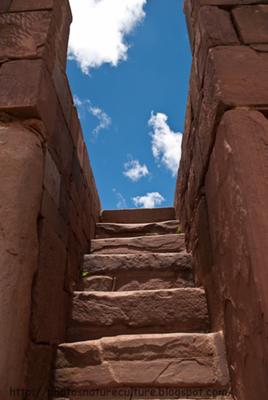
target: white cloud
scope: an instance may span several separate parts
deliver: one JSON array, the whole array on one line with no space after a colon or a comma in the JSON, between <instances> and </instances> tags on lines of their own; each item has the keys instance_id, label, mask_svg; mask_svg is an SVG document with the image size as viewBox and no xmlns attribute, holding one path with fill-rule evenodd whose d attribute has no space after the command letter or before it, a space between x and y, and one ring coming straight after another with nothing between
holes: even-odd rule
<instances>
[{"instance_id":1,"label":"white cloud","mask_svg":"<svg viewBox=\"0 0 268 400\"><path fill-rule=\"evenodd\" d=\"M69 43L69 58L76 60L84 73L88 73L90 68L97 68L106 63L116 67L121 60L126 60L129 47L126 41L125 36L130 33L145 16L143 8L148 0L70 0L73 16L73 22L71 26L71 31Z\"/></svg>"},{"instance_id":2,"label":"white cloud","mask_svg":"<svg viewBox=\"0 0 268 400\"><path fill-rule=\"evenodd\" d=\"M123 195L114 188L113 191L117 198L117 202L116 207L119 209L125 209L127 208L127 204L126 200Z\"/></svg>"},{"instance_id":3,"label":"white cloud","mask_svg":"<svg viewBox=\"0 0 268 400\"><path fill-rule=\"evenodd\" d=\"M124 169L125 169L123 173L124 175L134 182L136 182L143 177L149 175L149 171L146 165L141 165L139 161L137 160L132 160L124 164Z\"/></svg>"},{"instance_id":4,"label":"white cloud","mask_svg":"<svg viewBox=\"0 0 268 400\"><path fill-rule=\"evenodd\" d=\"M135 197L132 199L136 207L150 208L154 208L157 206L162 204L165 200L163 196L159 193L157 192L153 192L151 193L147 193L147 194L143 196L139 196Z\"/></svg>"},{"instance_id":5,"label":"white cloud","mask_svg":"<svg viewBox=\"0 0 268 400\"><path fill-rule=\"evenodd\" d=\"M95 136L97 136L101 130L109 128L112 122L111 118L100 108L93 105L91 101L88 99L83 100L78 97L79 96L74 95L74 102L79 112L80 118L85 118L86 114L88 113L90 114L97 119L98 122L96 127L92 131Z\"/></svg>"},{"instance_id":6,"label":"white cloud","mask_svg":"<svg viewBox=\"0 0 268 400\"><path fill-rule=\"evenodd\" d=\"M152 139L152 149L153 155L155 159L161 162L166 168L170 170L174 177L177 173L181 156L181 151L182 135L180 132L176 132L172 131L167 122L168 118L166 114L162 113L152 113L149 122L149 126L153 127L153 132L151 133Z\"/></svg>"}]
</instances>

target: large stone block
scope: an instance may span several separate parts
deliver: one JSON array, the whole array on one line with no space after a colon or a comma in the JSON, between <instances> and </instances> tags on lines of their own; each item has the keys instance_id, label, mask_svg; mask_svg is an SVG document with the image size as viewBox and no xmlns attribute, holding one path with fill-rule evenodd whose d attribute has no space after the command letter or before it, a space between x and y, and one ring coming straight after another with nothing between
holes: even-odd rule
<instances>
[{"instance_id":1,"label":"large stone block","mask_svg":"<svg viewBox=\"0 0 268 400\"><path fill-rule=\"evenodd\" d=\"M203 80L208 50L213 47L227 45L239 45L240 43L231 20L230 13L217 7L210 7L206 6L201 8L195 33L194 54L193 64L195 67L195 73L198 79L199 89L201 88Z\"/></svg>"},{"instance_id":2,"label":"large stone block","mask_svg":"<svg viewBox=\"0 0 268 400\"><path fill-rule=\"evenodd\" d=\"M55 233L52 227L49 226L48 222L43 220L40 229L40 241L39 268L36 275L33 290L32 327L32 338L37 343L49 343L51 344L63 342L65 333L65 306L64 283L64 278L66 266L66 248L64 244Z\"/></svg>"},{"instance_id":3,"label":"large stone block","mask_svg":"<svg viewBox=\"0 0 268 400\"><path fill-rule=\"evenodd\" d=\"M207 332L209 327L207 306L205 293L202 289L196 288L179 288L175 289L167 289L140 291L109 292L105 293L101 292L75 292L73 300L73 306L68 331L68 341L74 342L93 339L108 336L115 336L125 334L159 333L176 332Z\"/></svg>"},{"instance_id":4,"label":"large stone block","mask_svg":"<svg viewBox=\"0 0 268 400\"><path fill-rule=\"evenodd\" d=\"M57 110L55 125L53 130L48 140L48 146L59 166L60 171L63 179L68 186L69 182L71 173L74 148L71 136L65 120L60 107L58 107Z\"/></svg>"},{"instance_id":5,"label":"large stone block","mask_svg":"<svg viewBox=\"0 0 268 400\"><path fill-rule=\"evenodd\" d=\"M267 22L268 18L268 5L260 4L261 5L249 6L244 6L235 8L232 12L236 24L240 34L240 36L245 44L253 44L262 43L260 44L268 43L268 26Z\"/></svg>"},{"instance_id":6,"label":"large stone block","mask_svg":"<svg viewBox=\"0 0 268 400\"><path fill-rule=\"evenodd\" d=\"M43 192L42 200L41 209L40 215L45 219L48 224L50 224L54 231L59 237L63 242L66 246L67 245L68 237L68 228L67 221L65 221L61 215L57 206L53 199L50 195L46 189L44 189Z\"/></svg>"},{"instance_id":7,"label":"large stone block","mask_svg":"<svg viewBox=\"0 0 268 400\"><path fill-rule=\"evenodd\" d=\"M165 221L175 219L175 211L173 207L168 207L166 208L142 209L117 210L106 210L102 211L101 217L101 221L104 222L129 223L137 223L156 222ZM91 179L94 179L93 175Z\"/></svg>"},{"instance_id":8,"label":"large stone block","mask_svg":"<svg viewBox=\"0 0 268 400\"><path fill-rule=\"evenodd\" d=\"M53 131L56 117L57 101L56 95L46 67L42 60L22 60L18 61L5 62L0 69L0 85L1 89L0 96L0 110L5 111L20 117L27 118L40 118L44 123L48 133Z\"/></svg>"},{"instance_id":9,"label":"large stone block","mask_svg":"<svg viewBox=\"0 0 268 400\"><path fill-rule=\"evenodd\" d=\"M185 0L184 5L184 10L185 10L190 40L193 46L195 34L196 24L198 20L200 8L204 6L217 6L222 8L224 7L229 8L241 5L254 4L259 3L259 0ZM264 4L268 0L263 0Z\"/></svg>"},{"instance_id":10,"label":"large stone block","mask_svg":"<svg viewBox=\"0 0 268 400\"><path fill-rule=\"evenodd\" d=\"M39 11L35 12L7 13L0 14L0 27L1 31L0 50L0 59L39 58L42 56L48 37L52 16L51 11Z\"/></svg>"},{"instance_id":11,"label":"large stone block","mask_svg":"<svg viewBox=\"0 0 268 400\"><path fill-rule=\"evenodd\" d=\"M69 27L72 19L68 0L13 0L8 8L9 13L0 15L0 22L2 35L1 36L0 59L7 58L29 58L44 57L51 72L55 64L59 64L64 71L66 65L67 49L69 33ZM7 6L3 5L3 10L7 12Z\"/></svg>"},{"instance_id":12,"label":"large stone block","mask_svg":"<svg viewBox=\"0 0 268 400\"><path fill-rule=\"evenodd\" d=\"M184 235L182 234L165 234L167 235L146 236L127 238L96 239L91 241L91 253L106 254L124 254L147 253L166 253L179 252L185 250Z\"/></svg>"},{"instance_id":13,"label":"large stone block","mask_svg":"<svg viewBox=\"0 0 268 400\"><path fill-rule=\"evenodd\" d=\"M26 362L26 355L29 337L29 327L31 311L31 291L34 274L38 266L38 250L37 221L41 202L43 169L43 158L42 143L38 136L17 123L4 124L0 123L0 141L1 145L0 158L0 272L0 281L1 285L0 298L1 331L0 354L0 390L2 398L8 399L8 391L10 387L20 388L24 386L24 378Z\"/></svg>"},{"instance_id":14,"label":"large stone block","mask_svg":"<svg viewBox=\"0 0 268 400\"><path fill-rule=\"evenodd\" d=\"M71 389L74 396L79 394L79 389L131 387L138 388L145 387L162 388L160 387L186 388L191 387L205 389L209 388L220 389L226 388L229 382L229 376L227 366L225 362L225 352L221 333L211 334L175 334L137 335L121 336L71 344L62 344L58 349L55 372L55 386L58 390Z\"/></svg>"},{"instance_id":15,"label":"large stone block","mask_svg":"<svg viewBox=\"0 0 268 400\"><path fill-rule=\"evenodd\" d=\"M268 171L267 156L268 134L268 121L260 112L240 109L227 112L224 116L219 126L206 180L206 190L210 231L213 255L213 267L211 274L214 280L213 285L213 302L210 300L210 309L215 309L215 305L220 304L223 310L229 359L235 373L237 397L249 400L255 397L262 398L267 390L267 382L266 377L268 373L267 359L268 355L267 335L268 317L268 308L267 283L268 279L267 256L268 230L267 222L268 218L267 202L268 192Z\"/></svg>"}]
</instances>

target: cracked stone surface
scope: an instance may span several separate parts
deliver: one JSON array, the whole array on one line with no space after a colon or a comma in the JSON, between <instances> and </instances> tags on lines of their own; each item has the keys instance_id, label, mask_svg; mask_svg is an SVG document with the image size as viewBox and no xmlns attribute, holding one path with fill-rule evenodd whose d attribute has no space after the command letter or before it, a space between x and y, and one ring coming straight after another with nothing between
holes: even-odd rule
<instances>
[{"instance_id":1,"label":"cracked stone surface","mask_svg":"<svg viewBox=\"0 0 268 400\"><path fill-rule=\"evenodd\" d=\"M96 223L96 238L126 237L132 237L144 235L159 235L177 233L179 226L179 221L175 220L170 220L172 221L167 221L155 223L139 224L127 224L105 223Z\"/></svg>"},{"instance_id":2,"label":"cracked stone surface","mask_svg":"<svg viewBox=\"0 0 268 400\"><path fill-rule=\"evenodd\" d=\"M128 238L118 238L100 239L92 240L91 245L91 253L106 254L131 254L139 252L152 252L156 253L179 252L185 250L185 243L183 234L165 234L167 235L148 236L144 236Z\"/></svg>"},{"instance_id":3,"label":"cracked stone surface","mask_svg":"<svg viewBox=\"0 0 268 400\"><path fill-rule=\"evenodd\" d=\"M225 387L228 383L229 379L227 366L225 360L223 341L221 333L207 334L174 334L160 334L121 336L110 338L103 338L98 340L59 345L55 369L56 387L61 388L67 387L73 389L101 387L132 386L140 386L147 385L152 386L201 387Z\"/></svg>"},{"instance_id":4,"label":"cracked stone surface","mask_svg":"<svg viewBox=\"0 0 268 400\"><path fill-rule=\"evenodd\" d=\"M191 262L191 255L184 251L179 253L147 253L125 254L92 254L85 256L84 261L83 269L93 275L103 275L115 278L115 290L145 290L167 288L192 287L194 285L193 278L193 274Z\"/></svg>"},{"instance_id":5,"label":"cracked stone surface","mask_svg":"<svg viewBox=\"0 0 268 400\"><path fill-rule=\"evenodd\" d=\"M103 293L105 292L75 292L74 295L72 313L68 333L68 341L72 341L93 339L105 336L133 333L162 332L205 332L208 328L208 320L207 305L204 290L196 288L190 288L186 289L153 290L143 291L117 292Z\"/></svg>"}]
</instances>

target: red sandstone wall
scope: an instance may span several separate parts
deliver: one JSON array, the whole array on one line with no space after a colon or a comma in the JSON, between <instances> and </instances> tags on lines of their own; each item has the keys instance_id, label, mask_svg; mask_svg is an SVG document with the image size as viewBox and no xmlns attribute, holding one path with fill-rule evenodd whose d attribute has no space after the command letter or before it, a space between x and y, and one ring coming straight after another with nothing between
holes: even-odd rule
<instances>
[{"instance_id":1,"label":"red sandstone wall","mask_svg":"<svg viewBox=\"0 0 268 400\"><path fill-rule=\"evenodd\" d=\"M213 328L225 330L230 369L235 396L239 400L256 400L267 398L268 388L268 207L268 22L268 1L248 0L186 0L185 9L193 53L193 61L182 155L178 179L175 203L177 213L185 229L188 247L193 253L198 281L207 289Z\"/></svg>"},{"instance_id":2,"label":"red sandstone wall","mask_svg":"<svg viewBox=\"0 0 268 400\"><path fill-rule=\"evenodd\" d=\"M80 125L65 72L67 47L71 15L68 0L1 0L0 5L0 239L1 264L0 269L0 336L0 399L25 398L18 389L42 390L39 395L31 393L30 398L45 399L54 345L65 341L65 321L71 295L79 276L82 255L89 250L89 243L94 233L95 224L100 212L100 204ZM9 389L14 389L10 396Z\"/></svg>"}]
</instances>

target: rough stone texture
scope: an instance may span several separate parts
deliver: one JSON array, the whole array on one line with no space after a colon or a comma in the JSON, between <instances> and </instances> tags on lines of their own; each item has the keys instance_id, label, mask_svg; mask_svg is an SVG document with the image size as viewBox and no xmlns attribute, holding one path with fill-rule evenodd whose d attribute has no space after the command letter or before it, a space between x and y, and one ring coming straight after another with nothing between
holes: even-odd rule
<instances>
[{"instance_id":1,"label":"rough stone texture","mask_svg":"<svg viewBox=\"0 0 268 400\"><path fill-rule=\"evenodd\" d=\"M38 260L38 241L36 225L41 200L43 169L43 156L41 142L37 135L33 135L31 131L25 129L22 125L15 123L5 124L0 122L0 166L0 221L0 244L1 263L0 274L1 289L0 294L1 333L0 352L0 390L3 398L8 398L8 387L23 387L23 365L25 364L29 333L29 325L31 310L31 290L34 274L37 268Z\"/></svg>"},{"instance_id":2,"label":"rough stone texture","mask_svg":"<svg viewBox=\"0 0 268 400\"><path fill-rule=\"evenodd\" d=\"M0 281L3 286L0 297L4 296L1 302L2 341L0 347L0 379L1 399L15 398L25 400L24 392L9 393L9 387L34 390L31 396L39 400L46 400L51 359L54 344L65 340L65 317L70 306L71 294L78 286L83 254L89 251L89 243L94 234L95 224L98 220L101 207L86 148L78 149L78 128L80 141L84 142L82 133L65 73L65 69L71 13L68 0L14 0L10 1L0 0L0 11L0 137L0 174L2 225L2 251ZM79 173L75 175L73 165L78 165Z\"/></svg>"},{"instance_id":3,"label":"rough stone texture","mask_svg":"<svg viewBox=\"0 0 268 400\"><path fill-rule=\"evenodd\" d=\"M83 289L87 291L113 291L114 284L114 280L112 277L106 276L92 276L84 279L83 280Z\"/></svg>"},{"instance_id":4,"label":"rough stone texture","mask_svg":"<svg viewBox=\"0 0 268 400\"><path fill-rule=\"evenodd\" d=\"M69 341L78 341L99 338L103 336L113 336L121 334L126 334L162 332L205 332L208 328L208 315L205 294L202 289L192 288L187 289L177 289L142 291L118 292L103 293L95 292L75 292L73 302L72 314L68 332L68 337Z\"/></svg>"},{"instance_id":5,"label":"rough stone texture","mask_svg":"<svg viewBox=\"0 0 268 400\"><path fill-rule=\"evenodd\" d=\"M168 235L149 236L145 236L129 238L120 238L102 239L92 240L91 245L91 253L106 254L131 254L139 252L165 253L178 252L185 250L184 238L184 234L166 234Z\"/></svg>"},{"instance_id":6,"label":"rough stone texture","mask_svg":"<svg viewBox=\"0 0 268 400\"><path fill-rule=\"evenodd\" d=\"M101 255L97 254L85 256L83 269L93 275L108 275L114 278L115 284L115 290L135 290L139 288L142 290L158 288L165 288L186 287L193 286L193 274L191 262L191 255L184 252L179 253L169 253L127 254L122 255L118 254Z\"/></svg>"},{"instance_id":7,"label":"rough stone texture","mask_svg":"<svg viewBox=\"0 0 268 400\"><path fill-rule=\"evenodd\" d=\"M257 53L249 47L243 46L223 46L209 50L209 54L207 74L207 82L213 75L213 83L214 91L218 96L218 100L229 106L252 106L250 105L262 106L268 103L267 97L268 85L267 71L268 65L268 54L264 53ZM205 91L207 87L205 84Z\"/></svg>"},{"instance_id":8,"label":"rough stone texture","mask_svg":"<svg viewBox=\"0 0 268 400\"><path fill-rule=\"evenodd\" d=\"M205 68L208 50L213 47L224 45L238 45L240 44L235 30L232 24L231 17L227 11L214 7L205 6L201 8L199 15L198 24L196 31L194 44L195 60L194 66L196 75L200 79L199 86L201 86Z\"/></svg>"},{"instance_id":9,"label":"rough stone texture","mask_svg":"<svg viewBox=\"0 0 268 400\"><path fill-rule=\"evenodd\" d=\"M108 223L128 223L126 224L135 223L149 223L165 221L171 220L175 219L175 212L174 208L168 208L141 209L117 210L106 210L102 211L101 216L101 222Z\"/></svg>"},{"instance_id":10,"label":"rough stone texture","mask_svg":"<svg viewBox=\"0 0 268 400\"><path fill-rule=\"evenodd\" d=\"M221 303L226 329L226 336L229 352L230 362L237 374L236 378L241 386L239 395L247 399L253 398L257 386L260 397L265 395L267 388L267 382L268 366L266 362L268 355L267 330L268 324L268 301L267 290L268 272L266 259L268 238L268 229L267 225L268 215L266 204L268 193L268 168L267 164L268 122L262 114L254 111L236 110L226 113L219 127L215 146L212 156L206 182L209 224L211 228L212 248L214 256L214 267L217 273L213 283L214 297L213 301ZM226 273L226 265L232 266ZM211 285L208 278L207 283Z\"/></svg>"},{"instance_id":11,"label":"rough stone texture","mask_svg":"<svg viewBox=\"0 0 268 400\"><path fill-rule=\"evenodd\" d=\"M0 107L1 111L8 112L16 116L26 118L41 118L49 132L53 130L56 117L57 101L52 83L45 66L41 60L20 60L7 62L2 65L0 69L0 84L1 88L0 97Z\"/></svg>"},{"instance_id":12,"label":"rough stone texture","mask_svg":"<svg viewBox=\"0 0 268 400\"><path fill-rule=\"evenodd\" d=\"M65 316L63 312L65 299L63 290L64 284L64 274L66 266L66 249L62 241L56 235L47 223L43 222L40 228L40 265L35 280L35 285L33 290L32 319L32 336L36 343L49 343L51 344L63 342L65 333Z\"/></svg>"},{"instance_id":13,"label":"rough stone texture","mask_svg":"<svg viewBox=\"0 0 268 400\"><path fill-rule=\"evenodd\" d=\"M247 6L239 7L235 8L232 12L234 19L239 31L240 36L245 44L255 43L268 43L268 27L267 23L268 15L268 5L260 5L253 6Z\"/></svg>"},{"instance_id":14,"label":"rough stone texture","mask_svg":"<svg viewBox=\"0 0 268 400\"><path fill-rule=\"evenodd\" d=\"M113 338L104 338L100 340L61 345L58 350L55 373L55 386L60 389L69 388L76 390L81 389L126 386L134 386L139 387L143 386L190 387L204 387L222 388L229 384L227 365L224 361L224 349L221 334L180 334L155 335L121 336Z\"/></svg>"},{"instance_id":15,"label":"rough stone texture","mask_svg":"<svg viewBox=\"0 0 268 400\"><path fill-rule=\"evenodd\" d=\"M228 358L235 398L246 400L265 397L268 389L267 380L267 327L268 304L264 286L267 279L266 259L267 255L267 207L265 201L267 197L267 152L268 66L267 1L242 0L185 0L185 8L193 53L193 62L180 168L177 183L175 206L178 218L185 232L187 249L193 253L193 267L197 275L197 283L205 286L214 329L225 329ZM236 30L240 43L230 42L230 32ZM220 16L213 21L212 14ZM214 43L208 38L217 38Z\"/></svg>"},{"instance_id":16,"label":"rough stone texture","mask_svg":"<svg viewBox=\"0 0 268 400\"><path fill-rule=\"evenodd\" d=\"M132 237L146 235L156 235L178 233L179 231L179 221L174 220L170 221L166 221L157 223L137 224L126 224L104 223L98 223L96 227L96 238L126 237Z\"/></svg>"}]
</instances>

